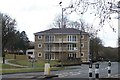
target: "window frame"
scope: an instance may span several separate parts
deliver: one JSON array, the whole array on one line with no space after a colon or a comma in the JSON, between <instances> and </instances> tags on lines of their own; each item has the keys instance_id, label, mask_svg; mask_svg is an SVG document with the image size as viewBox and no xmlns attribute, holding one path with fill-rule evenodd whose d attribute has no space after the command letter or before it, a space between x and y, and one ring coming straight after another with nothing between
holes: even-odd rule
<instances>
[{"instance_id":1,"label":"window frame","mask_svg":"<svg viewBox=\"0 0 120 80\"><path fill-rule=\"evenodd\" d=\"M76 58L76 53L68 53L68 58Z\"/></svg>"},{"instance_id":2,"label":"window frame","mask_svg":"<svg viewBox=\"0 0 120 80\"><path fill-rule=\"evenodd\" d=\"M42 35L39 36L38 34L38 40L41 40L42 39Z\"/></svg>"},{"instance_id":3,"label":"window frame","mask_svg":"<svg viewBox=\"0 0 120 80\"><path fill-rule=\"evenodd\" d=\"M38 52L38 58L39 57L42 57L42 52L41 54L41 52ZM41 56L39 56L40 53L41 55Z\"/></svg>"},{"instance_id":4,"label":"window frame","mask_svg":"<svg viewBox=\"0 0 120 80\"><path fill-rule=\"evenodd\" d=\"M76 42L77 40L77 35L67 35L67 41L70 42Z\"/></svg>"},{"instance_id":5,"label":"window frame","mask_svg":"<svg viewBox=\"0 0 120 80\"><path fill-rule=\"evenodd\" d=\"M84 52L81 52L82 55L83 53L83 56L80 57L84 57L84 56Z\"/></svg>"},{"instance_id":6,"label":"window frame","mask_svg":"<svg viewBox=\"0 0 120 80\"><path fill-rule=\"evenodd\" d=\"M55 60L55 53L45 53L44 55L44 59L47 60L49 60L49 54L50 56L50 60Z\"/></svg>"},{"instance_id":7,"label":"window frame","mask_svg":"<svg viewBox=\"0 0 120 80\"><path fill-rule=\"evenodd\" d=\"M42 45L40 42L38 45L38 48L42 48ZM40 44L41 46L41 47L39 46Z\"/></svg>"},{"instance_id":8,"label":"window frame","mask_svg":"<svg viewBox=\"0 0 120 80\"><path fill-rule=\"evenodd\" d=\"M81 43L80 46L81 48L85 48L84 47L84 43ZM82 44L83 46L81 46Z\"/></svg>"},{"instance_id":9,"label":"window frame","mask_svg":"<svg viewBox=\"0 0 120 80\"><path fill-rule=\"evenodd\" d=\"M45 37L45 41L50 42L56 41L55 40L55 35L46 35Z\"/></svg>"},{"instance_id":10,"label":"window frame","mask_svg":"<svg viewBox=\"0 0 120 80\"><path fill-rule=\"evenodd\" d=\"M81 35L81 39L84 39L84 35Z\"/></svg>"}]
</instances>

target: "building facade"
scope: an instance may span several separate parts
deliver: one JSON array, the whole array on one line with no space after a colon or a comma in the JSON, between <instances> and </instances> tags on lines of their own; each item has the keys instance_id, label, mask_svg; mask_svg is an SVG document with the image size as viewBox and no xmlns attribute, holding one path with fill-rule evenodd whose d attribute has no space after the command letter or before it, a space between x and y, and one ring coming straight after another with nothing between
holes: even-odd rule
<instances>
[{"instance_id":1,"label":"building facade","mask_svg":"<svg viewBox=\"0 0 120 80\"><path fill-rule=\"evenodd\" d=\"M89 37L88 33L84 32L79 32L81 31L73 28L53 28L48 30L47 30L35 33L34 32L35 38L35 45L34 43L35 49L35 56L37 59L44 60L62 60L73 59L80 58L82 62L88 62L89 60Z\"/></svg>"}]
</instances>

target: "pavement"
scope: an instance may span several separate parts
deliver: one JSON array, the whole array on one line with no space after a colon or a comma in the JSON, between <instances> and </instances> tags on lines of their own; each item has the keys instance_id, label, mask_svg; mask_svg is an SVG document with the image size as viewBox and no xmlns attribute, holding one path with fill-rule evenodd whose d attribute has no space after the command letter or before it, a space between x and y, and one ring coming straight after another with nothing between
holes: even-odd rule
<instances>
[{"instance_id":1,"label":"pavement","mask_svg":"<svg viewBox=\"0 0 120 80\"><path fill-rule=\"evenodd\" d=\"M7 64L13 66L25 68L28 68L29 66L18 65L18 64L9 63L10 60L14 60L12 59L7 59L6 61L5 59L5 64ZM3 62L1 61L0 61L1 64Z\"/></svg>"},{"instance_id":2,"label":"pavement","mask_svg":"<svg viewBox=\"0 0 120 80\"><path fill-rule=\"evenodd\" d=\"M5 59L5 64L7 64L13 66L20 67L22 68L16 68L8 69L4 69L0 68L0 70L15 70L28 69L33 69L28 66L19 65L17 64L9 63L10 60L14 60L12 59L7 59L6 61ZM1 61L0 61L1 64L3 62Z\"/></svg>"}]
</instances>

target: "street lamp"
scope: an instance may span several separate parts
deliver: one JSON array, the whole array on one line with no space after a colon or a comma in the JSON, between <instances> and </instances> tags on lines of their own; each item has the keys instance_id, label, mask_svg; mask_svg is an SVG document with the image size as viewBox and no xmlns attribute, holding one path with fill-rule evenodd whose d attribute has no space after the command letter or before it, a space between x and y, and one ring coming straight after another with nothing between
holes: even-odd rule
<instances>
[{"instance_id":1,"label":"street lamp","mask_svg":"<svg viewBox=\"0 0 120 80\"><path fill-rule=\"evenodd\" d=\"M59 4L62 8L62 16L61 27L64 28L65 28L63 24L64 20L63 22L64 19L63 12L67 10L69 8L73 8L73 5L71 5L67 7L63 8L62 3L61 1Z\"/></svg>"},{"instance_id":2,"label":"street lamp","mask_svg":"<svg viewBox=\"0 0 120 80\"><path fill-rule=\"evenodd\" d=\"M63 8L62 6L62 2L59 3L59 4L62 8L62 19L61 24L61 28L65 28L65 26L63 24L63 12L67 10L65 9L72 8L73 8L73 5ZM62 43L61 47L62 47L61 60L61 67L63 67L62 61L63 49L63 30L62 32Z\"/></svg>"}]
</instances>

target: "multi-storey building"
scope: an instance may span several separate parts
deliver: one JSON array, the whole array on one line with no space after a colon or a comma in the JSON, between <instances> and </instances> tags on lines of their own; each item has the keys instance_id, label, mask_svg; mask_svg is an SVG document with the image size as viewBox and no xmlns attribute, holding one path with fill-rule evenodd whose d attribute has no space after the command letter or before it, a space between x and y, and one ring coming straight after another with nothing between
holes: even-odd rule
<instances>
[{"instance_id":1,"label":"multi-storey building","mask_svg":"<svg viewBox=\"0 0 120 80\"><path fill-rule=\"evenodd\" d=\"M60 59L64 60L69 59L81 58L82 62L88 62L89 60L89 37L88 33L84 32L79 32L81 31L73 28L53 28L48 30L47 30L35 33L34 32L35 38L35 55L37 59L46 60L62 60ZM83 35L80 35L81 34Z\"/></svg>"}]
</instances>

